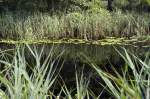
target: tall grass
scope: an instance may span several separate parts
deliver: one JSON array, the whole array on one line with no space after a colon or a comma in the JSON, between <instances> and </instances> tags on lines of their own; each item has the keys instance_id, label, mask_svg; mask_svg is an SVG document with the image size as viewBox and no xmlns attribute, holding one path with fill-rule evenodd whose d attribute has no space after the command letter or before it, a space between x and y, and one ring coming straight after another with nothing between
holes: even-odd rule
<instances>
[{"instance_id":1,"label":"tall grass","mask_svg":"<svg viewBox=\"0 0 150 99\"><path fill-rule=\"evenodd\" d=\"M101 77L107 87L108 92L114 97L118 99L125 99L129 98L134 99L149 99L150 97L150 65L149 52L147 55L144 61L139 58L136 56L128 52L124 49L125 54L120 53L117 49L118 52L122 57L126 63L125 68L120 72L115 69L113 65L112 68L113 72L114 70L114 74L107 72L98 67L97 65L93 63L88 59L90 62L90 64L95 70L99 76L100 77ZM121 66L120 68L122 68Z\"/></svg>"},{"instance_id":2,"label":"tall grass","mask_svg":"<svg viewBox=\"0 0 150 99\"><path fill-rule=\"evenodd\" d=\"M50 93L52 93L50 90L55 81L57 77L58 72L57 67L56 60L60 60L59 59L62 53L59 55L54 59L52 58L53 56L53 49L51 49L51 50L43 62L44 63L40 63L40 62L42 58L43 49L42 48L38 55L36 50L31 50L31 49L28 45L28 47L36 62L33 67L32 69L31 66L28 66L25 56L24 48L22 49L18 48L16 51L15 55L13 58L12 62L8 62L4 60L0 60L0 62L6 66L5 68L8 68L9 65L9 69L7 69L2 73L0 75L0 82L2 86L6 87L5 90L0 90L1 95L0 96L1 98L6 99L36 99L34 98L42 99L46 99L49 97L53 98L53 94ZM28 68L31 68L31 71L30 69ZM30 72L28 71L30 70Z\"/></svg>"},{"instance_id":3,"label":"tall grass","mask_svg":"<svg viewBox=\"0 0 150 99\"><path fill-rule=\"evenodd\" d=\"M64 98L71 99L77 98L78 99L83 99L87 97L89 98L88 87L89 83L89 79L87 79L84 75L82 70L80 74L76 71L75 75L76 81L76 88L74 88L75 92L75 93L70 92L64 82L60 89L59 95L55 95L53 91L55 90L54 86L53 85L58 82L57 79L60 70L63 65L63 63L59 64L62 65L58 67L59 62L61 57L63 53L63 51L59 54L56 56L54 56L54 50L53 46L50 50L49 54L45 57L43 61L40 61L43 59L43 55L44 47L43 48L39 50L34 47L34 49L28 45L24 47L19 47L15 50L15 54L13 58L12 56L12 61L10 62L4 59L2 60L1 58L0 63L0 64L4 64L5 68L4 70L0 72L0 88L4 87L4 89L0 89L0 98L5 99L47 99L60 98L62 93L65 95ZM32 59L32 63L30 64L29 63L26 58L26 55L31 55ZM29 54L25 54L27 49L31 53ZM0 54L4 54L3 52ZM31 64L33 65L32 67Z\"/></svg>"},{"instance_id":4,"label":"tall grass","mask_svg":"<svg viewBox=\"0 0 150 99\"><path fill-rule=\"evenodd\" d=\"M144 13L141 15L134 13L136 12L128 13L129 12L125 13L120 12L122 11L118 11L112 15L115 15L113 16L114 20L114 24L118 24L116 25L114 25L113 29L114 34L118 34L118 36L125 37L129 37L134 36L141 37L143 35L149 35L149 15L145 13Z\"/></svg>"},{"instance_id":5,"label":"tall grass","mask_svg":"<svg viewBox=\"0 0 150 99\"><path fill-rule=\"evenodd\" d=\"M91 39L101 39L108 36L122 37L141 36L145 35L149 35L149 14L139 15L140 14L130 13L123 13L120 11L115 12L111 13L106 10L102 9L94 8L93 9L85 11L86 12L76 12L70 13L63 15L51 15L47 13L35 12L31 12L33 13L23 11L13 12L5 12L7 13L1 15L0 20L0 31L1 39L51 39L70 38Z\"/></svg>"},{"instance_id":6,"label":"tall grass","mask_svg":"<svg viewBox=\"0 0 150 99\"><path fill-rule=\"evenodd\" d=\"M80 73L76 71L75 75L76 81L76 87L75 88L71 90L72 89L67 89L69 88L65 85L65 81L63 84L61 90L62 88L62 92L60 92L65 94L65 97L63 98L72 99L86 99L84 98L90 99L90 96L93 97L90 92L89 87L90 79L86 78L84 74L83 75L83 71L80 72L82 73Z\"/></svg>"},{"instance_id":7,"label":"tall grass","mask_svg":"<svg viewBox=\"0 0 150 99\"><path fill-rule=\"evenodd\" d=\"M64 63L60 64L59 65L63 52L58 54L58 56L54 55L53 50L54 50L53 46L50 50L49 54L44 58L43 57L44 46L41 50L35 49L37 48L32 49L31 47L27 45L26 47L29 51L33 58L32 63L33 67L27 60L25 55L27 55L25 49L26 48L18 47L15 51L15 52L14 56L11 61L4 60L7 58L5 58L0 60L0 63L4 65L5 69L2 71L0 71L0 88L5 87L2 89L0 89L0 98L5 99L33 99L37 98L40 99L44 99L51 98L49 99L58 98L75 99L98 99L102 97L101 95L105 95L110 94L112 98L121 99L125 99L129 98L134 99L149 99L150 97L150 61L149 57L150 53L148 52L146 57L145 60L143 60L124 49L124 53L121 53L117 50L120 55L124 60L126 63L124 67L119 67L123 69L120 71L113 66L112 65L112 70L114 71L109 72L108 70L107 72L94 63L93 63L92 59L90 59L84 55L84 58L88 61L89 65L93 68L95 74L96 71L96 77L101 78L101 80L98 80L101 85L99 87L101 90L103 85L105 90L107 90L107 93L103 93L103 90L101 92L97 92L101 94L100 95L95 94L91 87L90 86L91 79L93 77L93 79L98 79L90 75L91 78L85 77L84 71L79 72L75 71L75 87L71 88L68 87L63 80L57 78L62 76L59 73ZM57 93L54 92L55 88L54 83L58 86L60 85L55 83L61 82L62 81L63 81ZM57 66L60 65L62 66Z\"/></svg>"}]
</instances>

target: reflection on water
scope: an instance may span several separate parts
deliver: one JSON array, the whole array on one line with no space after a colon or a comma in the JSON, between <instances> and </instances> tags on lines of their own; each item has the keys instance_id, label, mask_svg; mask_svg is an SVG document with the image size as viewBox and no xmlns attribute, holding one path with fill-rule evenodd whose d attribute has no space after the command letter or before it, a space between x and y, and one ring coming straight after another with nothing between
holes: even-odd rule
<instances>
[{"instance_id":1,"label":"reflection on water","mask_svg":"<svg viewBox=\"0 0 150 99\"><path fill-rule=\"evenodd\" d=\"M63 51L64 51L61 62L62 61L65 60L64 65L64 66L62 70L67 75L72 73L73 71L74 73L75 64L77 67L81 67L86 64L87 65L85 62L86 62L85 58L82 57L82 55L84 55L86 56L92 61L99 66L104 67L108 67L110 66L110 62L113 66L117 67L124 66L124 62L121 57L116 50L116 49L120 51L122 54L123 49L122 48L124 47L130 52L142 58L143 57L147 54L145 53L148 52L150 48L148 46L147 48L143 47L124 46L112 46L108 45L104 46L90 45L86 45L64 44L55 45L45 44L46 45L40 44L32 45L30 45L32 49L36 49L40 54L41 49L44 48L43 51L43 57L46 57L49 53L51 49L52 48L53 48L54 58L60 53ZM33 60L33 56L29 51L27 47L25 47L25 54L27 62L28 60L31 64L36 60ZM1 50L15 49L19 46L9 45L1 45ZM22 46L24 45L19 45ZM2 59L2 56L1 57Z\"/></svg>"},{"instance_id":2,"label":"reflection on water","mask_svg":"<svg viewBox=\"0 0 150 99\"><path fill-rule=\"evenodd\" d=\"M112 63L117 63L122 59L116 50L116 49L122 52L122 48L124 47L129 51L134 54L139 56L140 57L145 56L146 53L144 52L148 52L150 48L150 47L144 47L136 46L138 47L128 46L115 46L107 45L103 46L95 45L85 45L79 44L81 45L73 44L60 44L56 45L46 44L33 44L35 45L31 45L30 44L31 48L35 49L36 48L39 52L44 46L43 56L46 56L50 51L53 46L53 51L55 52L55 56L56 55L61 52L64 51L63 57L61 58L65 58L66 61L80 60L82 59L80 55L80 54L84 54L85 55L89 58L96 63L100 65L103 65L108 63L108 61ZM0 45L0 49L4 51L4 50L13 49L17 48L17 46L6 44L2 44L4 45ZM26 56L27 58L31 58L31 53L28 53L28 50L26 50ZM83 60L82 60L83 62L85 61Z\"/></svg>"}]
</instances>

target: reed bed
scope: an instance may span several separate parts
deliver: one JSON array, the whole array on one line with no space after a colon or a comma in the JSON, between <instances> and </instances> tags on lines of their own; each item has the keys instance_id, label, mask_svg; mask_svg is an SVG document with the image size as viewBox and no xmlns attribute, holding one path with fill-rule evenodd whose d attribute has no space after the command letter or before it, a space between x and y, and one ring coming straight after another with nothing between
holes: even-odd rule
<instances>
[{"instance_id":1,"label":"reed bed","mask_svg":"<svg viewBox=\"0 0 150 99\"><path fill-rule=\"evenodd\" d=\"M3 39L12 39L16 40L29 39L35 40L33 39L52 39L71 38L75 38L92 40L96 40L104 38L108 36L113 37L111 36L118 37L131 37L133 36L140 37L144 35L146 36L149 35L149 14L145 14L141 15L134 13L123 13L120 11L115 12L111 13L108 11L104 9L98 9L94 8L96 9L89 10L82 12L74 12L66 14L58 15L54 15L56 14L50 15L49 13L33 12L18 11L14 12L8 12L1 14L0 19L0 38Z\"/></svg>"}]
</instances>

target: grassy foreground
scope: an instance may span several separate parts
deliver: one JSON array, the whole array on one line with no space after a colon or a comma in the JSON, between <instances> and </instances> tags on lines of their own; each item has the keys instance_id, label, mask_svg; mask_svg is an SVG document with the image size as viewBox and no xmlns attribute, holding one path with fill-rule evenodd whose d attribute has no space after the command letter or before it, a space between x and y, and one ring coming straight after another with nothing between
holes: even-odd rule
<instances>
[{"instance_id":1,"label":"grassy foreground","mask_svg":"<svg viewBox=\"0 0 150 99\"><path fill-rule=\"evenodd\" d=\"M32 63L32 67L27 61L25 57L25 53L24 48L16 48L14 56L9 55L3 51L3 52L0 53L1 60L0 61L0 65L3 66L3 70L1 70L0 75L0 87L4 87L4 89L0 89L0 98L5 99L37 99L35 98L41 99L45 99L49 98L50 99L54 98L59 99L60 97L70 99L83 99L87 98L88 99L92 98L97 99L101 98L105 91L110 95L109 98L124 99L130 98L133 99L149 99L150 97L150 61L149 57L150 53L148 52L144 60L142 60L136 56L129 52L127 52L124 48L124 54L120 53L116 48L116 50L122 57L126 63L126 65L122 67L122 71L120 72L117 71L114 66L111 67L114 73L109 73L109 72L102 69L97 65L90 59L84 55L81 54L81 57L83 57L96 73L96 78L90 76L88 77L84 75L83 70L80 71L80 74L77 70L75 73L76 82L76 86L72 89L68 88L68 87L62 79L58 79L62 77L59 73L63 67L63 62L60 67L58 64L60 59L62 54L63 54L63 51L59 54L53 58L54 55L53 50L55 49L51 48L49 53L43 61L43 57L42 55L43 51L43 47L39 52L36 48L32 49L29 45L25 46L27 47L33 57L33 60L36 60ZM96 79L98 78L102 80L97 80L99 87L104 89L102 91L98 92L100 94L96 95L93 91L95 91L90 88L90 84L91 80L89 77L93 78L92 79ZM57 94L55 93L54 93L56 85L61 87ZM10 58L9 61L6 56L7 54ZM62 81L64 83L58 84Z\"/></svg>"}]
</instances>

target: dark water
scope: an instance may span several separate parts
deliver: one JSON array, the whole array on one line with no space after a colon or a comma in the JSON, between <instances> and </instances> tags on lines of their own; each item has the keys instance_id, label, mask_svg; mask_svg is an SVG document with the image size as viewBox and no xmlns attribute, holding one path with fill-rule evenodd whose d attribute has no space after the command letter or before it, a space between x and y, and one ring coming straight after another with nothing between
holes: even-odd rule
<instances>
[{"instance_id":1,"label":"dark water","mask_svg":"<svg viewBox=\"0 0 150 99\"><path fill-rule=\"evenodd\" d=\"M120 64L121 66L122 59L120 55L118 54L117 50L121 53L125 52L123 51L123 47L124 48L131 53L132 53L140 57L144 57L146 54L146 52L150 51L150 47L146 47L136 46L137 47L132 46L128 46L112 45L98 46L100 45L87 45L67 44L59 44L55 45L49 44L37 44L31 45L32 44L28 45L34 50L35 48L40 54L41 49L44 48L42 56L47 56L53 47L53 52L54 52L56 56L60 53L63 52L62 58L64 58L66 62L70 62L75 61L73 60L85 62L87 60L85 60L80 56L84 55L86 56L95 63L99 65L103 65L104 66L109 63L108 62L116 64ZM16 52L11 50L18 48L16 47L19 47L17 45L1 44L0 45L0 50L3 51L12 52ZM20 47L24 46L25 50L26 50L25 55L27 59L33 58L32 57L32 56L28 49L26 45L19 45ZM10 50L12 51L9 51Z\"/></svg>"},{"instance_id":2,"label":"dark water","mask_svg":"<svg viewBox=\"0 0 150 99\"><path fill-rule=\"evenodd\" d=\"M55 56L54 57L63 52L61 59L61 61L64 61L63 71L65 75L70 75L74 72L75 64L77 68L78 67L82 67L83 65L87 65L87 61L85 57L85 56L91 61L101 67L105 68L109 68L110 66L110 64L118 68L118 69L122 67L124 64L124 62L122 58L118 53L116 50L117 50L121 53L124 53L123 47L124 48L131 53L141 58L144 58L149 50L150 50L150 47L146 47L136 46L137 47L131 46L119 46L115 45L113 46L109 45L103 46L91 45L87 45L65 44L52 45L50 44L35 44L33 45L28 45L32 48L30 49L36 49L40 54L40 52L42 48L44 49L43 52L42 56L44 57L48 56L49 53L52 48ZM8 50L7 52L6 53L8 52L12 54L16 51L11 49L16 49L17 47L16 45L2 44L0 46L1 51L2 50ZM23 46L25 47L25 52L26 60L30 62L28 63L32 63L34 60L33 61L33 56L29 50L26 45L20 45L18 45L22 47ZM11 50L9 51L8 48L9 49Z\"/></svg>"},{"instance_id":3,"label":"dark water","mask_svg":"<svg viewBox=\"0 0 150 99\"><path fill-rule=\"evenodd\" d=\"M90 45L84 45L66 44L60 44L56 45L46 44L45 45L41 44L37 44L35 45L29 45L32 49L36 49L40 54L41 49L44 48L42 56L43 56L43 59L47 56L52 48L53 48L54 56L54 58L63 51L63 54L59 62L61 63L64 62L63 68L62 69L60 73L61 76L68 86L73 87L71 86L75 86L75 70L82 70L84 67L84 72L86 76L87 77L91 76L91 75L96 77L91 77L91 81L90 85L93 89L98 95L101 89L98 89L99 85L97 85L95 79L101 80L94 75L95 72L93 70L89 65L85 57L86 56L87 58L98 66L108 71L108 72L112 72L110 68L112 64L119 72L122 69L125 63L121 56L120 56L116 50L117 50L121 53L124 53L123 47L124 48L131 53L132 53L137 56L144 59L147 53L145 53L150 51L150 47L146 47L136 46L137 47L131 46L122 46L114 45L115 46L108 45L104 46ZM19 45L25 47L25 52L26 60L27 60L29 64L32 64L34 62L33 57L26 45ZM0 47L1 51L4 50L12 49L16 49L17 47L13 45L6 44L2 44ZM16 51L14 50L10 50L9 53L13 54ZM3 58L2 55L0 58ZM107 94L103 95L106 96L106 95Z\"/></svg>"},{"instance_id":4,"label":"dark water","mask_svg":"<svg viewBox=\"0 0 150 99\"><path fill-rule=\"evenodd\" d=\"M37 45L36 44L36 49L38 49L40 51L43 46L44 46L43 56L47 56L50 51L52 47L53 46L53 49L56 56L58 55L56 54L63 52L63 54L62 59L63 57L65 59L65 63L69 63L67 64L74 62L74 61L84 63L86 62L86 59L81 56L85 56L87 57L93 62L100 66L104 66L110 63L116 65L123 65L122 61L123 61L121 57L118 53L117 51L118 51L123 54L124 52L123 48L125 48L128 52L132 53L137 56L141 58L145 58L143 57L146 56L147 53L145 53L150 51L150 47L146 47L136 46L137 47L131 46L121 46L113 45L115 46L108 45L104 46L90 45L80 45L66 44L64 44L59 45ZM26 56L30 58L30 55L26 55ZM35 46L35 45L31 45L32 47Z\"/></svg>"}]
</instances>

